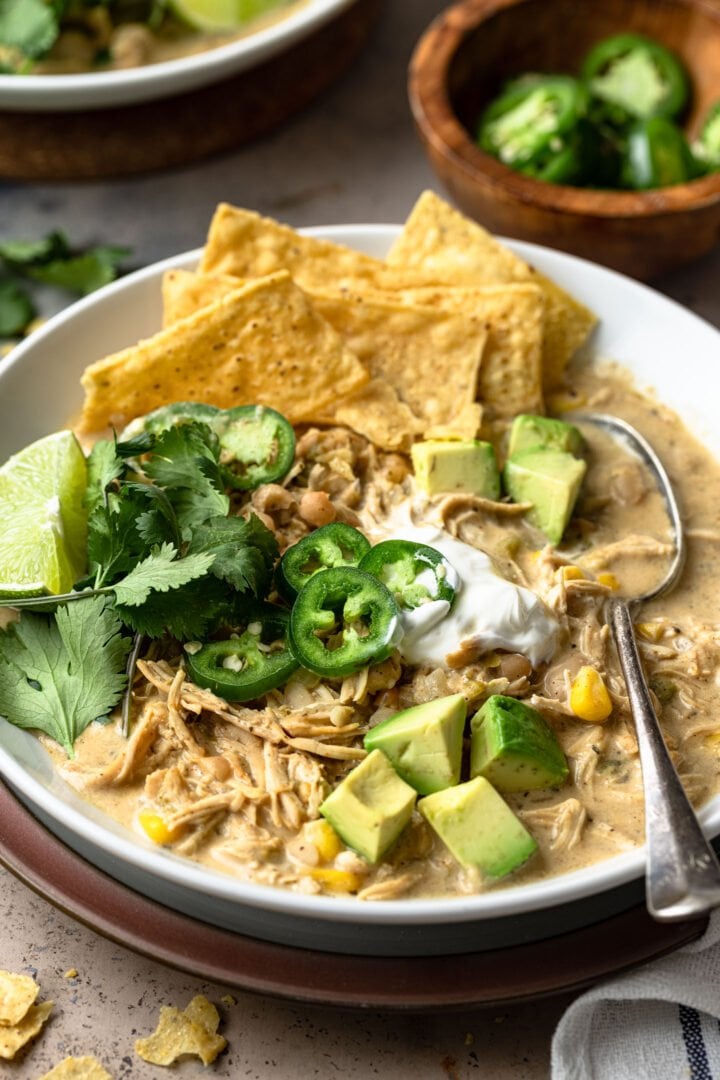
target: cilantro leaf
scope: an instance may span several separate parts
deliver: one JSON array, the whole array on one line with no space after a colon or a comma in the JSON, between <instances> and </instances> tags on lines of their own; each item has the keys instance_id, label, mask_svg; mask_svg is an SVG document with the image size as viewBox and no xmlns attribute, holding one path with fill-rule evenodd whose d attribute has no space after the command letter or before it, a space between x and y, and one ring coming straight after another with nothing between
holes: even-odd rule
<instances>
[{"instance_id":1,"label":"cilantro leaf","mask_svg":"<svg viewBox=\"0 0 720 1080\"><path fill-rule=\"evenodd\" d=\"M121 441L116 441L115 446L115 451L118 456L122 458L132 458L142 455L151 451L154 445L155 439L153 435L148 432L141 432L136 435L128 439Z\"/></svg>"},{"instance_id":2,"label":"cilantro leaf","mask_svg":"<svg viewBox=\"0 0 720 1080\"><path fill-rule=\"evenodd\" d=\"M153 484L128 484L124 486L123 491L132 491L144 498L149 508L139 514L136 520L137 532L149 550L154 545L170 543L177 549L181 548L182 540L180 528L176 513L165 491Z\"/></svg>"},{"instance_id":3,"label":"cilantro leaf","mask_svg":"<svg viewBox=\"0 0 720 1080\"><path fill-rule=\"evenodd\" d=\"M93 597L84 601L63 606L51 618L41 615L25 614L5 632L0 633L0 713L16 726L41 730L63 746L69 756L73 756L73 743L92 720L106 716L119 701L126 683L125 661L131 642L121 634L121 622L111 602L106 597Z\"/></svg>"},{"instance_id":4,"label":"cilantro leaf","mask_svg":"<svg viewBox=\"0 0 720 1080\"><path fill-rule=\"evenodd\" d=\"M41 265L28 267L27 274L42 283L86 295L115 280L119 263L131 253L127 248L97 247L79 255L57 259Z\"/></svg>"},{"instance_id":5,"label":"cilantro leaf","mask_svg":"<svg viewBox=\"0 0 720 1080\"><path fill-rule=\"evenodd\" d=\"M40 0L0 0L0 44L19 49L28 57L37 57L47 52L56 40L59 30L58 20L51 6Z\"/></svg>"},{"instance_id":6,"label":"cilantro leaf","mask_svg":"<svg viewBox=\"0 0 720 1080\"><path fill-rule=\"evenodd\" d=\"M145 603L138 607L118 605L117 610L121 620L135 632L144 634L151 638L158 638L167 633L181 641L202 639L208 632L229 616L232 608L233 595L226 584L211 576L197 579L167 593L151 593Z\"/></svg>"},{"instance_id":7,"label":"cilantro leaf","mask_svg":"<svg viewBox=\"0 0 720 1080\"><path fill-rule=\"evenodd\" d=\"M41 264L55 259L70 257L71 251L67 237L61 232L54 231L39 240L13 240L0 242L0 257L18 267Z\"/></svg>"},{"instance_id":8,"label":"cilantro leaf","mask_svg":"<svg viewBox=\"0 0 720 1080\"><path fill-rule=\"evenodd\" d=\"M93 447L87 459L88 476L85 500L89 513L99 504L107 504L107 490L122 473L123 469L123 463L117 455L115 445L109 440L98 440Z\"/></svg>"},{"instance_id":9,"label":"cilantro leaf","mask_svg":"<svg viewBox=\"0 0 720 1080\"><path fill-rule=\"evenodd\" d=\"M247 520L237 517L216 517L193 529L188 553L204 552L211 553L215 556L211 569L212 574L230 584L239 592L250 592L257 597L264 596L269 591L274 563L280 553L273 533L254 514Z\"/></svg>"},{"instance_id":10,"label":"cilantro leaf","mask_svg":"<svg viewBox=\"0 0 720 1080\"><path fill-rule=\"evenodd\" d=\"M208 426L197 423L188 423L167 429L158 436L151 456L143 466L146 475L165 490L174 508L181 530L190 529L213 517L227 515L230 501L224 491L222 472L218 462L220 442Z\"/></svg>"},{"instance_id":11,"label":"cilantro leaf","mask_svg":"<svg viewBox=\"0 0 720 1080\"><path fill-rule=\"evenodd\" d=\"M12 337L20 335L36 314L35 308L27 292L11 280L0 280L0 337Z\"/></svg>"},{"instance_id":12,"label":"cilantro leaf","mask_svg":"<svg viewBox=\"0 0 720 1080\"><path fill-rule=\"evenodd\" d=\"M165 544L136 565L128 575L114 584L113 589L118 603L124 607L135 607L143 605L152 591L166 593L205 575L213 561L213 556L209 554L196 554L177 559L177 551L171 544Z\"/></svg>"},{"instance_id":13,"label":"cilantro leaf","mask_svg":"<svg viewBox=\"0 0 720 1080\"><path fill-rule=\"evenodd\" d=\"M147 552L147 545L140 535L138 529L138 520L145 509L145 501L140 496L130 497L123 492L122 498L114 493L109 494L107 505L97 504L90 514L88 522L88 562L90 572L94 577L96 587L100 587L122 574L128 573Z\"/></svg>"}]
</instances>

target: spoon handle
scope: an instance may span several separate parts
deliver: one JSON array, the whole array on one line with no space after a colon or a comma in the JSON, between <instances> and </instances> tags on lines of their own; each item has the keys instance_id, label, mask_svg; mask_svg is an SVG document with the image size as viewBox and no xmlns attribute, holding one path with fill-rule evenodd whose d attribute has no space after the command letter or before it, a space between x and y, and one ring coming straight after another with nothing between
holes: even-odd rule
<instances>
[{"instance_id":1,"label":"spoon handle","mask_svg":"<svg viewBox=\"0 0 720 1080\"><path fill-rule=\"evenodd\" d=\"M610 601L609 619L623 671L636 730L644 785L647 859L646 891L648 912L658 921L677 921L706 913L720 904L720 866L712 848L706 839L667 750L642 669L629 606L625 600L615 599Z\"/></svg>"}]
</instances>

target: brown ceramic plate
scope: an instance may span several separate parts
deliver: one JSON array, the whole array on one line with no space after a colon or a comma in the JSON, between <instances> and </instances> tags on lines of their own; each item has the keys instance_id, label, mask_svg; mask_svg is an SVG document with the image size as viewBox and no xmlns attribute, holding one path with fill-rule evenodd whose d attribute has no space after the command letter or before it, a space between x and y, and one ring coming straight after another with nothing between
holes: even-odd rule
<instances>
[{"instance_id":1,"label":"brown ceramic plate","mask_svg":"<svg viewBox=\"0 0 720 1080\"><path fill-rule=\"evenodd\" d=\"M89 864L46 830L4 785L0 784L0 820L5 824L0 843L0 863L41 896L93 930L140 953L194 975L241 989L310 1003L415 1010L504 1005L530 998L578 989L662 955L698 937L706 927L703 920L663 925L652 922L642 905L590 927L523 946L448 957L394 958L331 954L271 944L199 922L137 894Z\"/></svg>"}]
</instances>

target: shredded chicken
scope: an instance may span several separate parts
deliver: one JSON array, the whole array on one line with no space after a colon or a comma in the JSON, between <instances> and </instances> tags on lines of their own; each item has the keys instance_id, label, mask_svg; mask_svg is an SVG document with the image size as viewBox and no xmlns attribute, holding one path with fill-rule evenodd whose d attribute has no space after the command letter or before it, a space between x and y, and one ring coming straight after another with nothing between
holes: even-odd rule
<instances>
[{"instance_id":1,"label":"shredded chicken","mask_svg":"<svg viewBox=\"0 0 720 1080\"><path fill-rule=\"evenodd\" d=\"M633 532L621 538L607 527L597 542L597 522L621 506L646 512L649 498L644 475L634 464L609 470L605 490L589 492L574 525L573 543L559 550L542 542L522 519L528 507L459 493L409 508L423 520L438 520L452 535L490 555L502 576L535 591L559 625L558 646L551 662L535 666L521 652L485 651L468 637L442 667L410 666L397 654L342 679L324 680L299 669L286 684L247 704L229 702L191 683L176 649L141 658L133 690L135 715L129 740L106 728L107 751L91 764L82 755L64 765L64 775L99 801L133 795L137 812L160 816L174 851L260 883L312 894L348 889L365 902L423 895L472 894L490 886L477 871L461 867L417 811L388 855L375 865L313 828L321 827L320 808L331 789L367 755L362 742L367 731L400 710L453 694L464 696L470 718L491 694L520 698L541 712L566 754L571 778L559 789L504 794L506 800L537 839L542 853L532 875L581 865L631 847L642 838L643 801L637 742L623 680L606 620L606 601L617 585L595 579L596 572L625 560L640 567L672 554L671 545L649 533ZM378 523L411 493L407 458L378 452L362 437L342 428L310 429L299 432L295 464L284 481L233 496L237 514L255 513L275 533L281 552L317 526L333 521ZM701 748L720 757L720 725L706 710L709 688L720 682L720 631L690 614L678 623L657 605L637 618L642 659L673 757L689 795L696 804L709 794L708 776L697 765ZM613 712L602 724L579 720L570 705L571 684L581 667L590 665L601 675L610 696ZM715 543L720 533L701 524L687 532L696 543Z\"/></svg>"}]
</instances>

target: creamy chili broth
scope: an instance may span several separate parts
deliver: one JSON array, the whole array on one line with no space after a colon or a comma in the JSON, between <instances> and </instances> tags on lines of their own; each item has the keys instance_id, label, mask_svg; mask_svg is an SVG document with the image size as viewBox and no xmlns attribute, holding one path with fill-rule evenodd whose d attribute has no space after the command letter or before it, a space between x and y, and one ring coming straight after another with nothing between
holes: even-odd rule
<instances>
[{"instance_id":1,"label":"creamy chili broth","mask_svg":"<svg viewBox=\"0 0 720 1080\"><path fill-rule=\"evenodd\" d=\"M173 825L172 851L238 877L308 893L332 892L335 886L307 872L325 863L305 828L328 790L362 758L362 737L368 728L403 708L458 691L467 698L469 716L491 693L513 695L538 708L554 729L570 764L570 779L561 789L505 796L540 845L536 856L499 884L459 865L417 811L392 851L375 867L346 848L333 858L331 868L352 876L359 899L458 895L529 882L581 868L643 843L642 785L636 742L622 680L602 609L610 588L596 579L611 573L628 596L644 591L664 573L670 553L668 520L645 468L607 436L588 427L589 469L580 503L561 549L552 549L509 508L499 513L464 495L420 499L413 491L410 463L403 455L382 453L344 427L300 432L296 466L285 485L265 485L248 496L253 509L275 529L282 549L309 531L298 509L311 491L327 491L337 516L377 539L379 526L402 515L420 525L432 522L460 541L489 553L502 576L535 592L562 628L552 659L533 668L525 656L500 650L454 658L452 667L413 667L395 655L340 682L301 674L254 706L229 705L186 683L179 654L146 656L135 690L137 714L129 743L114 724L90 726L78 740L74 762L44 739L63 776L93 803L142 836L137 814L154 809ZM718 725L720 638L716 606L720 508L708 493L718 491L720 468L668 409L634 391L619 369L596 367L574 373L572 402L626 417L659 449L680 498L689 540L689 557L682 581L671 596L647 605L638 617L640 650L672 754L693 803L699 806L720 790L720 729ZM603 724L580 721L568 708L569 684L582 664L602 670L615 708ZM566 573L568 564L583 569L584 577Z\"/></svg>"},{"instance_id":2,"label":"creamy chili broth","mask_svg":"<svg viewBox=\"0 0 720 1080\"><path fill-rule=\"evenodd\" d=\"M113 25L106 8L90 8L85 18L86 26L79 22L63 30L49 53L33 65L33 74L68 74L117 70L152 65L199 54L250 36L283 20L300 8L306 6L308 0L290 0L275 10L255 19L236 32L205 32L193 29L177 19L166 16L159 29L152 29L143 22L127 22ZM107 51L109 58L100 65L95 59L99 50Z\"/></svg>"}]
</instances>

